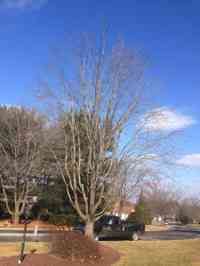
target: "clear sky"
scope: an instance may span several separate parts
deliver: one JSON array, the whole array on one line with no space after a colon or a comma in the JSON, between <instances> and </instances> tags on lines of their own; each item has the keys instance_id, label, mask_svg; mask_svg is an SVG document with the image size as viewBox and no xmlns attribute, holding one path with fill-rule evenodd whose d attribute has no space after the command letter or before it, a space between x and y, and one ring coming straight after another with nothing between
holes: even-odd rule
<instances>
[{"instance_id":1,"label":"clear sky","mask_svg":"<svg viewBox=\"0 0 200 266\"><path fill-rule=\"evenodd\" d=\"M34 81L47 61L50 49L63 43L64 38L74 33L85 32L97 32L102 26L103 20L108 24L111 38L119 34L131 45L142 51L149 63L148 75L158 93L156 101L159 107L165 108L165 112L170 107L174 110L174 116L170 113L172 122L184 129L184 136L180 142L182 151L180 162L185 165L192 166L192 169L178 171L177 176L185 186L189 186L189 191L200 192L200 110L199 106L200 94L200 5L199 0L161 0L157 1L143 0L56 0L0 0L0 83L1 87L0 100L1 104L32 104L31 89Z\"/></svg>"}]
</instances>

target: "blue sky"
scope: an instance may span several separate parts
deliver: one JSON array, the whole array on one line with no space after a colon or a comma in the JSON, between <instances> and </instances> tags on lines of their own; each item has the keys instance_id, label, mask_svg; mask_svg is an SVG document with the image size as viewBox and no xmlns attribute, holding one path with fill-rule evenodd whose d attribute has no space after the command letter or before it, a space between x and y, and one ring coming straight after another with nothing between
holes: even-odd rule
<instances>
[{"instance_id":1,"label":"blue sky","mask_svg":"<svg viewBox=\"0 0 200 266\"><path fill-rule=\"evenodd\" d=\"M140 50L148 61L148 77L155 94L155 102L158 107L172 108L178 114L180 119L184 117L192 119L196 122L184 126L184 133L179 142L182 152L179 160L184 164L193 167L189 170L179 170L175 175L186 187L189 186L189 191L200 192L200 155L200 110L199 106L200 92L200 48L200 2L196 0L162 0L158 1L142 0L75 0L71 1L61 0L0 0L0 81L1 85L0 102L6 104L31 104L35 101L32 95L32 90L34 81L43 68L48 59L50 49L63 43L65 37L82 31L97 32L101 29L104 20L109 26L110 38L114 38L119 34L125 39L128 44Z\"/></svg>"}]
</instances>

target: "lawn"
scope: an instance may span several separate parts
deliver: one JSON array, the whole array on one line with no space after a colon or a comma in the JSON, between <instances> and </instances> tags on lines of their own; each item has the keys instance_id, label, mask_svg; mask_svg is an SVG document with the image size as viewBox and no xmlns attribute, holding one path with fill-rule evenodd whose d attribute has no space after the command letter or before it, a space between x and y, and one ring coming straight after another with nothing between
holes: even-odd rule
<instances>
[{"instance_id":1,"label":"lawn","mask_svg":"<svg viewBox=\"0 0 200 266\"><path fill-rule=\"evenodd\" d=\"M112 266L200 266L200 255L199 250L200 244L200 240L181 240L179 241L139 241L135 242L127 241L116 241L111 242L109 241L103 242L104 245L108 245L117 250L121 254L121 258L119 262ZM20 247L20 243L12 243L8 244L2 243L0 245L0 256L12 256L19 255ZM28 243L26 247L26 253L31 253L34 249L36 253L48 253L48 245L44 243Z\"/></svg>"},{"instance_id":2,"label":"lawn","mask_svg":"<svg viewBox=\"0 0 200 266\"><path fill-rule=\"evenodd\" d=\"M182 240L178 241L144 241L132 242L128 241L116 242L104 242L117 250L122 254L120 261L113 266L200 266L200 254L199 250L200 244L200 240Z\"/></svg>"},{"instance_id":3,"label":"lawn","mask_svg":"<svg viewBox=\"0 0 200 266\"><path fill-rule=\"evenodd\" d=\"M190 224L185 227L191 227L195 229L200 229L200 224Z\"/></svg>"},{"instance_id":4,"label":"lawn","mask_svg":"<svg viewBox=\"0 0 200 266\"><path fill-rule=\"evenodd\" d=\"M169 226L167 225L146 225L145 227L145 231L164 231L169 230Z\"/></svg>"}]
</instances>

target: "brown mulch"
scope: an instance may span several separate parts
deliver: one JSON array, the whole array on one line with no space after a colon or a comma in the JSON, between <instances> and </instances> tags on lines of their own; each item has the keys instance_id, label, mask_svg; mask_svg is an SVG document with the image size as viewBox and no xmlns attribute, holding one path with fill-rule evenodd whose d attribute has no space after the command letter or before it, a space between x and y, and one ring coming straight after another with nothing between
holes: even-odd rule
<instances>
[{"instance_id":1,"label":"brown mulch","mask_svg":"<svg viewBox=\"0 0 200 266\"><path fill-rule=\"evenodd\" d=\"M37 255L32 254L26 256L22 264L20 265L25 266L109 266L113 264L117 261L118 261L120 257L118 253L114 250L112 248L101 245L100 244L100 248L101 258L97 260L91 261L71 260L58 257L54 255L47 254ZM16 257L11 257L9 258L5 258L0 260L0 265L3 266L18 266L17 262L18 258Z\"/></svg>"}]
</instances>

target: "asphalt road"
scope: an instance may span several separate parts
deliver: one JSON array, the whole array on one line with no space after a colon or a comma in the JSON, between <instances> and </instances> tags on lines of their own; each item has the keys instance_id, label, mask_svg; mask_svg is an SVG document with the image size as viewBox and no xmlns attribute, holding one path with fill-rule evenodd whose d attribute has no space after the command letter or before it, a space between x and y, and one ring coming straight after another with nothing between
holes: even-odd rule
<instances>
[{"instance_id":1,"label":"asphalt road","mask_svg":"<svg viewBox=\"0 0 200 266\"><path fill-rule=\"evenodd\" d=\"M143 240L176 240L193 239L200 238L200 230L191 228L187 228L179 226L175 226L177 227L171 227L171 229L167 231L151 232L145 232L145 234L140 238Z\"/></svg>"},{"instance_id":2,"label":"asphalt road","mask_svg":"<svg viewBox=\"0 0 200 266\"><path fill-rule=\"evenodd\" d=\"M23 230L7 230L3 229L5 230L0 230L0 242L18 242L22 241L23 237ZM28 230L26 234L26 240L29 241L33 242L44 241L44 242L49 241L50 237L47 231L42 231L44 230L39 231L37 236L34 235L34 231L32 230Z\"/></svg>"},{"instance_id":3,"label":"asphalt road","mask_svg":"<svg viewBox=\"0 0 200 266\"><path fill-rule=\"evenodd\" d=\"M200 230L196 229L181 227L182 226L177 226L175 227L171 227L170 230L166 231L150 232L145 232L143 236L140 237L141 240L145 240L149 241L154 240L174 240L193 239L200 238ZM0 231L0 242L17 242L22 240L22 231L12 230L2 230L4 231ZM27 237L27 241L47 241L50 239L47 231L40 231L37 237L34 236L34 232L32 231L28 231Z\"/></svg>"}]
</instances>

